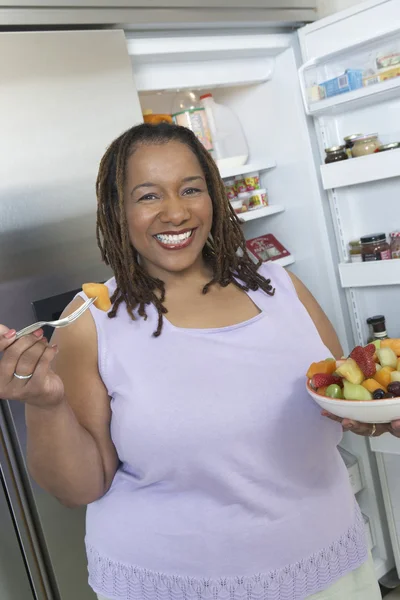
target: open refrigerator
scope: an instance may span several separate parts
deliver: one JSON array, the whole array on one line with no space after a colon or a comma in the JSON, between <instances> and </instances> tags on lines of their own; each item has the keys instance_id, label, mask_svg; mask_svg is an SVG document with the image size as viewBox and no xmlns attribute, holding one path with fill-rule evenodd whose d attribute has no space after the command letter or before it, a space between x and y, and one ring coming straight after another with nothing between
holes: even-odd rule
<instances>
[{"instance_id":1,"label":"open refrigerator","mask_svg":"<svg viewBox=\"0 0 400 600\"><path fill-rule=\"evenodd\" d=\"M241 167L220 169L224 179L258 170L261 174L261 187L268 189L269 206L245 213L242 226L247 239L271 233L290 251L290 256L279 260L306 284L323 307L336 328L346 353L357 343L365 344L368 336L367 317L384 313L391 338L400 336L400 316L397 303L400 281L400 260L352 263L349 254L349 241L376 231L390 232L400 227L400 149L324 165L325 148L343 143L343 137L358 132L378 132L382 144L400 140L400 77L393 77L343 93L326 97L314 92L319 83L338 77L348 69L358 68L370 75L377 56L383 56L393 48L400 50L400 2L396 0L372 0L292 32L273 30L268 32L246 31L203 33L127 33L127 44L142 110L169 114L178 89L211 92L215 100L232 109L239 118L246 135L250 153L248 163ZM400 442L388 435L372 440L345 433L341 446L342 456L348 468L353 489L365 518L366 529L378 579L382 577L395 565L400 569Z\"/></svg>"}]
</instances>

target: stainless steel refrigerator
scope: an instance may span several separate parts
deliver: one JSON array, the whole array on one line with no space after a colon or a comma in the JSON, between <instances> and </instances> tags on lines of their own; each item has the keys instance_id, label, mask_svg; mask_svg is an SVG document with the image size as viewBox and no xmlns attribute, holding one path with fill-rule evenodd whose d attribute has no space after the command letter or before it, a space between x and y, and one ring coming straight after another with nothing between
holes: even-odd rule
<instances>
[{"instance_id":1,"label":"stainless steel refrigerator","mask_svg":"<svg viewBox=\"0 0 400 600\"><path fill-rule=\"evenodd\" d=\"M101 262L95 239L95 219L96 203L94 186L99 160L107 145L120 133L142 118L123 31L115 30L96 31L68 31L0 33L0 322L18 329L34 321L32 302L61 294L80 287L83 281L105 279L108 274ZM34 599L89 600L95 597L88 587L84 549L84 510L69 510L36 486L27 473L25 462L26 435L23 405L2 399L0 414L0 600L29 600Z\"/></svg>"}]
</instances>

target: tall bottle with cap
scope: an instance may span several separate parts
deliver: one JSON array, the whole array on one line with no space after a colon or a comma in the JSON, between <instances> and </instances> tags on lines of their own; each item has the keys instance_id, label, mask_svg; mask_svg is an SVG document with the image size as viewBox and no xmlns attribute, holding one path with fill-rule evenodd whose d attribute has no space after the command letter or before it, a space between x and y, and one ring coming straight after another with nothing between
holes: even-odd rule
<instances>
[{"instance_id":1,"label":"tall bottle with cap","mask_svg":"<svg viewBox=\"0 0 400 600\"><path fill-rule=\"evenodd\" d=\"M182 92L178 92L174 99L172 107L172 116L175 123L188 128L193 131L196 136L207 150L212 153L213 149L213 142L206 111L196 93L192 91L186 91Z\"/></svg>"}]
</instances>

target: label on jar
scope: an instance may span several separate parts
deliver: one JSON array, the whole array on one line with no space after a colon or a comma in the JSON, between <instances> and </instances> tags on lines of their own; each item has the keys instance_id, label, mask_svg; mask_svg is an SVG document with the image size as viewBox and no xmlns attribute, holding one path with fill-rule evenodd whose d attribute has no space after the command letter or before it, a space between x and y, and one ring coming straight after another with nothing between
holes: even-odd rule
<instances>
[{"instance_id":1,"label":"label on jar","mask_svg":"<svg viewBox=\"0 0 400 600\"><path fill-rule=\"evenodd\" d=\"M361 254L352 254L350 258L351 262L362 262L362 258Z\"/></svg>"},{"instance_id":2,"label":"label on jar","mask_svg":"<svg viewBox=\"0 0 400 600\"><path fill-rule=\"evenodd\" d=\"M235 186L237 194L247 192L247 187L244 178L241 178L236 180Z\"/></svg>"},{"instance_id":3,"label":"label on jar","mask_svg":"<svg viewBox=\"0 0 400 600\"><path fill-rule=\"evenodd\" d=\"M260 189L260 186L259 177L255 176L257 177L245 177L245 181L247 189L247 191L252 191L258 189Z\"/></svg>"},{"instance_id":4,"label":"label on jar","mask_svg":"<svg viewBox=\"0 0 400 600\"><path fill-rule=\"evenodd\" d=\"M195 108L195 109L184 111L173 115L176 124L186 127L192 130L193 132L206 149L209 151L213 150L212 139L207 119L206 113L204 108Z\"/></svg>"},{"instance_id":5,"label":"label on jar","mask_svg":"<svg viewBox=\"0 0 400 600\"><path fill-rule=\"evenodd\" d=\"M391 254L390 250L385 250L383 251L379 251L375 253L372 253L362 254L362 261L365 262L375 261L382 260L386 260L391 259Z\"/></svg>"}]
</instances>

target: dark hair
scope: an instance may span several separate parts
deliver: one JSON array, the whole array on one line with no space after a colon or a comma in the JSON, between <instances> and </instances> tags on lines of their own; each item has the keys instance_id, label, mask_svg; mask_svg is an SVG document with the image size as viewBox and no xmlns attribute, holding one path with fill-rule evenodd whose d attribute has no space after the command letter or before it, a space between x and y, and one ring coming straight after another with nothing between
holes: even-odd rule
<instances>
[{"instance_id":1,"label":"dark hair","mask_svg":"<svg viewBox=\"0 0 400 600\"><path fill-rule=\"evenodd\" d=\"M153 333L156 337L161 334L163 321L162 315L168 311L163 304L165 297L165 287L163 281L150 275L139 262L137 250L131 246L124 206L124 188L128 158L140 145L159 144L175 141L185 144L196 156L204 173L208 190L213 206L213 218L211 234L203 250L204 257L212 269L213 275L211 281L204 286L203 293L207 293L210 286L216 283L224 287L231 283L244 290L256 290L260 288L269 295L274 295L274 290L269 279L267 280L258 273L258 265L255 265L246 252L245 239L242 233L239 221L226 196L224 185L215 162L191 130L180 126L163 123L158 125L142 124L129 129L112 142L101 160L96 185L98 203L97 218L97 239L103 261L113 269L117 287L111 298L112 308L108 315L111 319L116 316L120 303L125 302L129 315L135 320L134 310L138 309L138 315L146 319L146 305L152 303L158 312L159 317L157 330Z\"/></svg>"}]
</instances>

